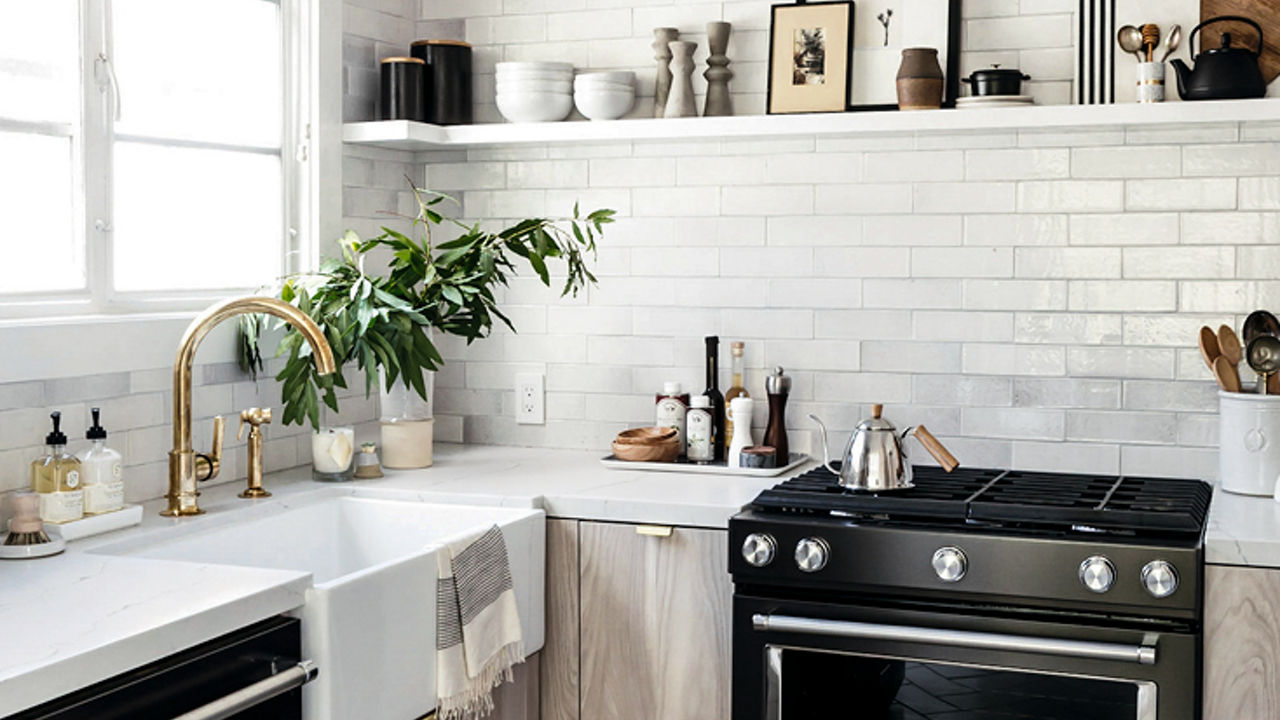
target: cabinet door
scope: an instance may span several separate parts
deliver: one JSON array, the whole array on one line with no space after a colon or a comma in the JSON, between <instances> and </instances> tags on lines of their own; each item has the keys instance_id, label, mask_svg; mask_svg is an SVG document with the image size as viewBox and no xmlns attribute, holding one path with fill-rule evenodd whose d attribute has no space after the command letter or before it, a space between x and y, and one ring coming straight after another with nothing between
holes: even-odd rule
<instances>
[{"instance_id":1,"label":"cabinet door","mask_svg":"<svg viewBox=\"0 0 1280 720\"><path fill-rule=\"evenodd\" d=\"M731 648L731 584L727 569L727 532L719 530L651 528L636 525L584 522L580 524L581 720L727 720L729 715ZM660 534L641 534L655 530Z\"/></svg>"},{"instance_id":2,"label":"cabinet door","mask_svg":"<svg viewBox=\"0 0 1280 720\"><path fill-rule=\"evenodd\" d=\"M1246 718L1280 718L1280 570L1208 565L1206 569L1205 614L1205 643L1204 720L1242 720Z\"/></svg>"},{"instance_id":3,"label":"cabinet door","mask_svg":"<svg viewBox=\"0 0 1280 720\"><path fill-rule=\"evenodd\" d=\"M579 563L578 520L548 519L546 530L546 596L545 641L542 653L541 678L541 720L579 720Z\"/></svg>"}]
</instances>

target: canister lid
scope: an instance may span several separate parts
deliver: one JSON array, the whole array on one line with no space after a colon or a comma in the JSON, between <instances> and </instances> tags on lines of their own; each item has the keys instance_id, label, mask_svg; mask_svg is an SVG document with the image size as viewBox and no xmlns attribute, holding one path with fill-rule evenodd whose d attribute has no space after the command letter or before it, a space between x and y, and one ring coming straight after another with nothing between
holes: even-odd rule
<instances>
[{"instance_id":1,"label":"canister lid","mask_svg":"<svg viewBox=\"0 0 1280 720\"><path fill-rule=\"evenodd\" d=\"M691 408L710 408L711 406L710 398L705 395L699 395L691 398Z\"/></svg>"},{"instance_id":2,"label":"canister lid","mask_svg":"<svg viewBox=\"0 0 1280 720\"><path fill-rule=\"evenodd\" d=\"M664 395L672 396L679 395L681 391L681 382L665 381L663 387L663 391Z\"/></svg>"},{"instance_id":3,"label":"canister lid","mask_svg":"<svg viewBox=\"0 0 1280 720\"><path fill-rule=\"evenodd\" d=\"M387 63L411 63L425 65L425 61L419 58L405 57L388 57L383 59L379 62L386 64Z\"/></svg>"},{"instance_id":4,"label":"canister lid","mask_svg":"<svg viewBox=\"0 0 1280 720\"><path fill-rule=\"evenodd\" d=\"M424 39L412 42L410 47L425 45L445 45L465 47L469 48L473 45L464 41L448 39Z\"/></svg>"}]
</instances>

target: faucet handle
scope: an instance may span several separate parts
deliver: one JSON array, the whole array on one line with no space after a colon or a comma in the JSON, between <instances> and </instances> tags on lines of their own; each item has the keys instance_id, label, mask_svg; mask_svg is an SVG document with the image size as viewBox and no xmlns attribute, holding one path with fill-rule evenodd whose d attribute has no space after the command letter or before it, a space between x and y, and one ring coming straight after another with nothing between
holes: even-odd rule
<instances>
[{"instance_id":1,"label":"faucet handle","mask_svg":"<svg viewBox=\"0 0 1280 720\"><path fill-rule=\"evenodd\" d=\"M195 460L195 475L197 480L206 481L217 477L220 469L224 441L225 427L225 420L223 416L215 416L213 423L213 438L212 447L209 453L197 453Z\"/></svg>"}]
</instances>

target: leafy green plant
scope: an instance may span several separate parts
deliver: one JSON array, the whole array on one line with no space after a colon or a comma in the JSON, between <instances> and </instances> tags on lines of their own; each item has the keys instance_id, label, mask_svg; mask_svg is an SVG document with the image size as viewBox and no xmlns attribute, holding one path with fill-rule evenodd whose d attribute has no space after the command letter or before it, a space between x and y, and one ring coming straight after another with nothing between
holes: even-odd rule
<instances>
[{"instance_id":1,"label":"leafy green plant","mask_svg":"<svg viewBox=\"0 0 1280 720\"><path fill-rule=\"evenodd\" d=\"M495 318L514 331L513 323L499 309L493 290L506 285L522 259L547 287L552 284L548 261L563 260L566 270L561 295L575 294L597 280L585 264L588 255L594 258L604 225L613 222L614 210L599 209L582 216L576 204L571 219L530 218L494 233L444 215L439 206L449 196L413 187L419 210L412 226L422 231L419 241L384 226L380 235L365 241L349 230L340 242L342 257L325 260L317 273L288 276L280 287L279 297L303 310L321 327L340 365L353 363L364 372L366 396L372 392L382 371L388 391L398 381L427 400L424 372L436 370L444 363L432 340L431 330L466 338L468 344L490 334ZM317 374L309 345L298 331L271 317L264 321L286 330L276 354L287 358L276 379L282 383L283 424L307 422L318 429L320 402L336 411L339 405L335 389L348 387L341 371L328 377ZM258 342L264 319L248 316L240 322L240 359L242 367L255 375L263 367ZM370 274L365 267L371 251L387 249L391 257L385 274ZM457 238L433 246L432 227L449 224L462 231Z\"/></svg>"}]
</instances>

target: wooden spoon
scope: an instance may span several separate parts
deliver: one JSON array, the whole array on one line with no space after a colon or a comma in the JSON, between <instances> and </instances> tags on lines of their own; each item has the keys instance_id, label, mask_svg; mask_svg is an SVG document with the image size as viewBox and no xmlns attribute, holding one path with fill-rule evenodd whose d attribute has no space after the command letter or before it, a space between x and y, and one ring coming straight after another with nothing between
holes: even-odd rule
<instances>
[{"instance_id":1,"label":"wooden spoon","mask_svg":"<svg viewBox=\"0 0 1280 720\"><path fill-rule=\"evenodd\" d=\"M1223 356L1218 356L1213 365L1214 374L1221 388L1226 391L1236 393L1241 392L1241 385L1238 373L1233 365Z\"/></svg>"},{"instance_id":2,"label":"wooden spoon","mask_svg":"<svg viewBox=\"0 0 1280 720\"><path fill-rule=\"evenodd\" d=\"M1243 357L1243 349L1238 336L1230 326L1224 324L1219 327L1217 337L1219 348L1222 356L1226 358L1233 366L1238 367Z\"/></svg>"},{"instance_id":3,"label":"wooden spoon","mask_svg":"<svg viewBox=\"0 0 1280 720\"><path fill-rule=\"evenodd\" d=\"M1214 372L1216 359L1222 354L1219 345L1218 340L1212 329L1207 326L1202 326L1199 332L1199 348L1205 362L1211 373Z\"/></svg>"}]
</instances>

